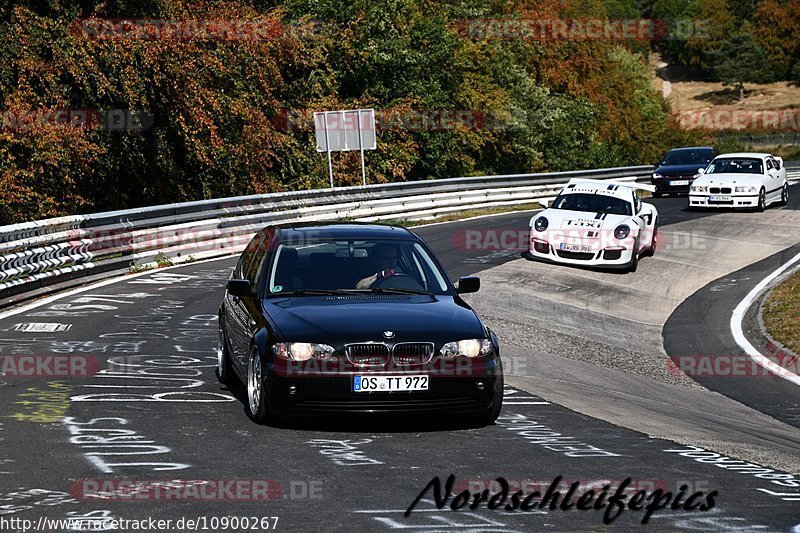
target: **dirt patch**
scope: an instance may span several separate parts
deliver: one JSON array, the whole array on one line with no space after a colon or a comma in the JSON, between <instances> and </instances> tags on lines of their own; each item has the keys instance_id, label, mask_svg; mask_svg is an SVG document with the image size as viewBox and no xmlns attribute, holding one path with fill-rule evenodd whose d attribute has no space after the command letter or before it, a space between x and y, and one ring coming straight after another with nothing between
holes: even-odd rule
<instances>
[{"instance_id":1,"label":"dirt patch","mask_svg":"<svg viewBox=\"0 0 800 533\"><path fill-rule=\"evenodd\" d=\"M725 87L721 82L701 81L687 79L687 73L663 62L658 54L653 54L650 59L652 82L653 87L664 95L675 113L708 109L764 111L800 108L800 86L792 85L788 82L778 82L766 84L745 83L745 99L740 102L737 89Z\"/></svg>"},{"instance_id":2,"label":"dirt patch","mask_svg":"<svg viewBox=\"0 0 800 533\"><path fill-rule=\"evenodd\" d=\"M800 108L800 87L791 85L787 82L779 82L767 84L745 84L745 99L740 102L738 98L738 90L724 87L720 82L677 81L670 83L671 90L667 99L675 112L689 111L713 108L720 109L763 111Z\"/></svg>"}]
</instances>

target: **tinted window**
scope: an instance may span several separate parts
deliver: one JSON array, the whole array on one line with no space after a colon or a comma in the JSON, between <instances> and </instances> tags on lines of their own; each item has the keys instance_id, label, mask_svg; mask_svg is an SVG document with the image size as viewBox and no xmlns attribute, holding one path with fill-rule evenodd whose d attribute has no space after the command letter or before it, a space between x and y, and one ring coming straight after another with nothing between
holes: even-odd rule
<instances>
[{"instance_id":1,"label":"tinted window","mask_svg":"<svg viewBox=\"0 0 800 533\"><path fill-rule=\"evenodd\" d=\"M240 262L241 266L241 274L243 278L249 280L252 286L256 289L256 284L262 268L270 239L268 235L264 233L259 233L252 239L243 252Z\"/></svg>"},{"instance_id":2,"label":"tinted window","mask_svg":"<svg viewBox=\"0 0 800 533\"><path fill-rule=\"evenodd\" d=\"M713 150L709 149L693 149L691 150L676 150L670 151L664 159L663 165L680 165L699 164L706 165L712 160Z\"/></svg>"},{"instance_id":3,"label":"tinted window","mask_svg":"<svg viewBox=\"0 0 800 533\"><path fill-rule=\"evenodd\" d=\"M267 290L271 295L296 291L343 291L370 290L378 287L386 289L407 289L442 294L449 292L445 274L441 271L425 248L413 240L314 240L299 244L282 242L276 251ZM380 281L370 279L378 273L384 273Z\"/></svg>"},{"instance_id":4,"label":"tinted window","mask_svg":"<svg viewBox=\"0 0 800 533\"><path fill-rule=\"evenodd\" d=\"M763 163L761 159L753 158L717 158L707 169L706 174L736 173L749 174L764 174Z\"/></svg>"},{"instance_id":5,"label":"tinted window","mask_svg":"<svg viewBox=\"0 0 800 533\"><path fill-rule=\"evenodd\" d=\"M561 194L556 198L551 207L555 209L561 209L579 211L624 215L632 215L632 209L631 202L608 195L577 193Z\"/></svg>"}]
</instances>

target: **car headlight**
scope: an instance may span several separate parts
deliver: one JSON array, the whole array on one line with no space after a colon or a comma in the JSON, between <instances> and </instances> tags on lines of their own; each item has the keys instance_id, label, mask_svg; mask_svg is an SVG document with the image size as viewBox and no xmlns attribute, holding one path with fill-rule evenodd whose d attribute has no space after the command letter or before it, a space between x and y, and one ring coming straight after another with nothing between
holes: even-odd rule
<instances>
[{"instance_id":1,"label":"car headlight","mask_svg":"<svg viewBox=\"0 0 800 533\"><path fill-rule=\"evenodd\" d=\"M469 339L445 343L442 347L440 351L442 357L448 357L463 356L470 357L487 356L492 354L494 350L492 343L488 338L482 339Z\"/></svg>"},{"instance_id":2,"label":"car headlight","mask_svg":"<svg viewBox=\"0 0 800 533\"><path fill-rule=\"evenodd\" d=\"M736 186L735 188L735 192L740 193L755 193L756 191L756 187L750 186Z\"/></svg>"},{"instance_id":3,"label":"car headlight","mask_svg":"<svg viewBox=\"0 0 800 533\"><path fill-rule=\"evenodd\" d=\"M618 240L622 240L628 237L630 233L630 226L623 224L617 227L614 231L614 235Z\"/></svg>"},{"instance_id":4,"label":"car headlight","mask_svg":"<svg viewBox=\"0 0 800 533\"><path fill-rule=\"evenodd\" d=\"M298 342L290 343L278 343L273 345L272 349L275 356L285 359L297 361L306 361L312 358L323 359L330 356L335 352L334 348L326 344L322 344Z\"/></svg>"},{"instance_id":5,"label":"car headlight","mask_svg":"<svg viewBox=\"0 0 800 533\"><path fill-rule=\"evenodd\" d=\"M708 186L702 185L694 185L690 188L692 192L697 192L704 193L708 191Z\"/></svg>"},{"instance_id":6,"label":"car headlight","mask_svg":"<svg viewBox=\"0 0 800 533\"><path fill-rule=\"evenodd\" d=\"M534 222L534 229L539 232L542 232L546 230L549 224L549 223L546 217L540 216Z\"/></svg>"},{"instance_id":7,"label":"car headlight","mask_svg":"<svg viewBox=\"0 0 800 533\"><path fill-rule=\"evenodd\" d=\"M652 176L653 179L659 179L663 176L657 173L653 173Z\"/></svg>"}]
</instances>

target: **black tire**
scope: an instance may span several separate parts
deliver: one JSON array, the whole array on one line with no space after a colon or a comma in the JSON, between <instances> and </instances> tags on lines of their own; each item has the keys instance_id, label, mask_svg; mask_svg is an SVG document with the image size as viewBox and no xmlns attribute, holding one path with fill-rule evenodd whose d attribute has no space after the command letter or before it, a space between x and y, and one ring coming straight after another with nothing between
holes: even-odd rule
<instances>
[{"instance_id":1,"label":"black tire","mask_svg":"<svg viewBox=\"0 0 800 533\"><path fill-rule=\"evenodd\" d=\"M652 193L653 198L661 198L663 195L664 194L660 191L657 190Z\"/></svg>"},{"instance_id":2,"label":"black tire","mask_svg":"<svg viewBox=\"0 0 800 533\"><path fill-rule=\"evenodd\" d=\"M786 183L783 188L780 202L779 203L780 206L784 206L788 205L789 196L789 192L788 183Z\"/></svg>"},{"instance_id":3,"label":"black tire","mask_svg":"<svg viewBox=\"0 0 800 533\"><path fill-rule=\"evenodd\" d=\"M637 251L638 247L638 242L635 246L632 256L631 262L629 264L627 271L631 273L636 272L638 267L639 255Z\"/></svg>"},{"instance_id":4,"label":"black tire","mask_svg":"<svg viewBox=\"0 0 800 533\"><path fill-rule=\"evenodd\" d=\"M262 369L264 368L258 348L253 345L248 360L248 365L246 391L248 401L247 405L250 416L256 423L265 424L270 420L271 414L268 408L266 398L267 394L266 385ZM254 397L256 387L259 391L258 398Z\"/></svg>"},{"instance_id":5,"label":"black tire","mask_svg":"<svg viewBox=\"0 0 800 533\"><path fill-rule=\"evenodd\" d=\"M220 383L225 384L229 384L233 375L230 356L223 327L221 317L219 323L219 331L217 353L217 362L216 375Z\"/></svg>"},{"instance_id":6,"label":"black tire","mask_svg":"<svg viewBox=\"0 0 800 533\"><path fill-rule=\"evenodd\" d=\"M502 372L502 364L499 363L499 374L495 381L495 387L494 396L491 408L481 415L477 416L475 422L481 426L487 426L493 424L499 416L502 408L504 389L504 380Z\"/></svg>"},{"instance_id":7,"label":"black tire","mask_svg":"<svg viewBox=\"0 0 800 533\"><path fill-rule=\"evenodd\" d=\"M654 223L653 230L653 236L651 240L651 244L647 251L647 256L652 257L655 253L657 247L658 241L658 218L656 218Z\"/></svg>"},{"instance_id":8,"label":"black tire","mask_svg":"<svg viewBox=\"0 0 800 533\"><path fill-rule=\"evenodd\" d=\"M766 208L766 193L764 188L762 187L759 193L758 202L758 204L756 208L755 207L756 212L764 212Z\"/></svg>"}]
</instances>

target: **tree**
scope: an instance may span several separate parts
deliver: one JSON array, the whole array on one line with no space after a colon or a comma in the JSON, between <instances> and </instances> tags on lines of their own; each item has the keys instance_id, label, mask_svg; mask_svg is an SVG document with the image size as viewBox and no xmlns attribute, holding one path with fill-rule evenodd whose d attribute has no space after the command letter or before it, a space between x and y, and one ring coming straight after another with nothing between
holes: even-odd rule
<instances>
[{"instance_id":1,"label":"tree","mask_svg":"<svg viewBox=\"0 0 800 533\"><path fill-rule=\"evenodd\" d=\"M748 33L742 33L733 36L721 44L719 48L712 53L710 57L712 62L712 72L716 80L722 81L723 85L738 88L740 101L744 99L744 82L764 82L771 81L774 77L768 67L766 54L760 46L754 42L752 35Z\"/></svg>"}]
</instances>

